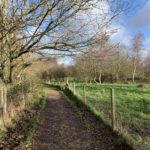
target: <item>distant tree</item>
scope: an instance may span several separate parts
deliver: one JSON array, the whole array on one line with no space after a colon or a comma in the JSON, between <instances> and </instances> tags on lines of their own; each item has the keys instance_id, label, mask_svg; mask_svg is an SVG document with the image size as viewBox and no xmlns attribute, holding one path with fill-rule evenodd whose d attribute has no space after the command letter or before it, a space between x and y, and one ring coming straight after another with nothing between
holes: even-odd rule
<instances>
[{"instance_id":1,"label":"distant tree","mask_svg":"<svg viewBox=\"0 0 150 150\"><path fill-rule=\"evenodd\" d=\"M79 49L94 43L102 29L107 27L115 17L119 15L123 11L127 8L126 2L120 2L117 0L112 0L119 7L110 7L109 13L103 13L106 15L99 25L100 30L94 34L89 33L89 31L81 33L82 29L89 23L79 25L82 20L77 22L78 23L77 27L73 28L72 26L75 22L79 13L83 12L89 9L93 9L97 5L98 1L88 0L22 0L1 0L0 7L0 61L0 78L5 82L12 82L11 76L13 71L14 66L14 62L19 59L25 54L32 52L38 52L42 50L52 50L56 52L71 52L78 51ZM111 2L104 0L109 6L113 3ZM103 12L104 10L103 5L98 9Z\"/></svg>"},{"instance_id":2,"label":"distant tree","mask_svg":"<svg viewBox=\"0 0 150 150\"><path fill-rule=\"evenodd\" d=\"M146 81L150 81L150 52L144 60L143 69L144 70L143 73L144 71L144 76L146 80Z\"/></svg>"},{"instance_id":3,"label":"distant tree","mask_svg":"<svg viewBox=\"0 0 150 150\"><path fill-rule=\"evenodd\" d=\"M141 53L143 50L143 43L144 37L142 33L139 33L135 34L135 35L132 41L132 47L131 52L132 50L131 55L133 56L131 56L133 68L132 73L132 82L135 83L135 78L137 71L138 67L140 66L141 58Z\"/></svg>"},{"instance_id":4,"label":"distant tree","mask_svg":"<svg viewBox=\"0 0 150 150\"><path fill-rule=\"evenodd\" d=\"M103 33L100 40L88 49L82 54L81 54L76 57L76 66L78 74L78 75L86 81L93 82L98 83L96 82L102 83L102 75L110 71L107 71L111 68L112 62L112 58L114 55L113 49L115 46L110 44L109 41L109 35ZM111 64L109 64L110 62Z\"/></svg>"}]
</instances>

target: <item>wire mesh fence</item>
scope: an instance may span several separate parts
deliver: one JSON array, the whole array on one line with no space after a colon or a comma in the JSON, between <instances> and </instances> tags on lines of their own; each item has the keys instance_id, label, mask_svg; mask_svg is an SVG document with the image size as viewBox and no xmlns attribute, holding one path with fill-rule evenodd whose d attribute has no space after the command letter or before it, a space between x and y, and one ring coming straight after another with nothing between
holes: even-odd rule
<instances>
[{"instance_id":1,"label":"wire mesh fence","mask_svg":"<svg viewBox=\"0 0 150 150\"><path fill-rule=\"evenodd\" d=\"M114 129L125 136L128 140L136 149L145 150L149 150L150 148L150 86L148 85L144 87L140 87L137 85L133 85L101 84L89 84L89 85L82 83L70 83L69 86L73 93L89 107L90 107L92 111L101 117L105 123L109 125Z\"/></svg>"},{"instance_id":2,"label":"wire mesh fence","mask_svg":"<svg viewBox=\"0 0 150 150\"><path fill-rule=\"evenodd\" d=\"M0 127L4 126L13 119L14 116L20 114L21 111L26 108L26 104L27 105L30 98L30 92L31 94L33 89L34 84L28 81L24 81L19 84L12 84L10 85L0 84Z\"/></svg>"}]
</instances>

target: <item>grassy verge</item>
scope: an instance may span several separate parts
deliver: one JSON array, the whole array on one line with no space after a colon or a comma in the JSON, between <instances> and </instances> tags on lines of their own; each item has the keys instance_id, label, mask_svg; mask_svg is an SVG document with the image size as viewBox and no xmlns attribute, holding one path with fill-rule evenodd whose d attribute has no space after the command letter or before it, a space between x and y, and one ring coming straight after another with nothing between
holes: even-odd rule
<instances>
[{"instance_id":1,"label":"grassy verge","mask_svg":"<svg viewBox=\"0 0 150 150\"><path fill-rule=\"evenodd\" d=\"M33 91L28 94L25 100L26 100L26 103L20 103L20 105L19 109L15 111L14 116L9 124L10 125L6 124L8 126L5 126L5 130L2 130L1 128L0 148L1 149L15 149L24 150L31 147L32 142L32 138L38 123L40 116L41 112L44 110L46 102L46 95L44 91L43 90L43 86L39 85L33 90Z\"/></svg>"},{"instance_id":2,"label":"grassy verge","mask_svg":"<svg viewBox=\"0 0 150 150\"><path fill-rule=\"evenodd\" d=\"M117 140L118 144L119 146L119 144L128 145L127 147L129 147L129 149L133 149L130 142L121 134L117 133L119 132L113 131L112 130L112 129L110 125L106 123L94 109L88 105L85 104L82 99L81 99L76 95L74 95L72 91L70 89L66 89L62 91L64 92L64 93L69 99L66 100L69 102L74 108L75 106L75 108L79 115L82 115L80 114L80 110L84 109L82 110L84 111L82 112L87 111L99 122L104 124L107 129L108 127L108 130L111 130L113 134L117 137L118 137L119 140ZM86 126L88 130L89 126L85 121L85 125L88 125ZM81 117L82 119L82 116Z\"/></svg>"},{"instance_id":3,"label":"grassy verge","mask_svg":"<svg viewBox=\"0 0 150 150\"><path fill-rule=\"evenodd\" d=\"M32 146L32 142L33 136L36 130L40 117L40 115L44 110L46 103L46 96L44 92L42 92L36 97L40 97L38 99L38 101L34 102L29 104L29 107L30 111L34 111L34 107L37 106L39 106L38 110L39 109L35 116L32 118L31 118L30 122L31 120L31 128L27 131L25 136L26 136L25 140L20 143L19 150L26 150L26 149L31 147Z\"/></svg>"},{"instance_id":4,"label":"grassy verge","mask_svg":"<svg viewBox=\"0 0 150 150\"><path fill-rule=\"evenodd\" d=\"M117 131L123 135L124 136L125 136L129 143L133 145L137 150L149 150L150 144L150 91L150 87L149 85L145 85L141 87L135 84L135 85L113 84L104 84L100 85L93 84L86 86L86 94L87 102L86 104L88 108L89 109L96 114L96 116L102 119L106 124L111 126L111 100L110 89L113 88L115 89L116 112L116 121ZM84 105L84 101L83 86L82 84L76 84L76 95L80 100ZM69 86L72 88L73 90L73 86Z\"/></svg>"}]
</instances>

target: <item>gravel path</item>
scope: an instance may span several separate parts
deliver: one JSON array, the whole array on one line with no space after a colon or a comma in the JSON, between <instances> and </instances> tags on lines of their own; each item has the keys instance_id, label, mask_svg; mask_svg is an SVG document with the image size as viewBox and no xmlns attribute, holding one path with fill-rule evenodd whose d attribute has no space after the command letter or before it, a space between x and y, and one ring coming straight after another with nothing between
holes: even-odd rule
<instances>
[{"instance_id":1,"label":"gravel path","mask_svg":"<svg viewBox=\"0 0 150 150\"><path fill-rule=\"evenodd\" d=\"M127 145L123 144L119 144L119 139L114 133L113 134L109 128L95 120L91 114L90 116L90 113L83 110L78 110L66 101L64 96L57 91L55 90L48 90L48 97L47 104L45 110L41 116L41 119L36 133L35 134L33 142L33 146L32 150L130 150L130 149Z\"/></svg>"}]
</instances>

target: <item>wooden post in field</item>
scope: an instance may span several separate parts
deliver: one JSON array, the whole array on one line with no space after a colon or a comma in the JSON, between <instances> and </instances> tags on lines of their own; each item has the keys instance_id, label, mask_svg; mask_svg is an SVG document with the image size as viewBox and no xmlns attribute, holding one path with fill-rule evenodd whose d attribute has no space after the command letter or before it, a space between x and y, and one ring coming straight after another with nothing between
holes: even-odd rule
<instances>
[{"instance_id":1,"label":"wooden post in field","mask_svg":"<svg viewBox=\"0 0 150 150\"><path fill-rule=\"evenodd\" d=\"M7 114L7 87L4 87L4 114Z\"/></svg>"},{"instance_id":2,"label":"wooden post in field","mask_svg":"<svg viewBox=\"0 0 150 150\"><path fill-rule=\"evenodd\" d=\"M83 93L85 105L87 103L86 94L86 85L84 83L83 88Z\"/></svg>"},{"instance_id":3,"label":"wooden post in field","mask_svg":"<svg viewBox=\"0 0 150 150\"><path fill-rule=\"evenodd\" d=\"M73 93L75 96L76 92L76 86L74 81L73 86Z\"/></svg>"},{"instance_id":4,"label":"wooden post in field","mask_svg":"<svg viewBox=\"0 0 150 150\"><path fill-rule=\"evenodd\" d=\"M3 106L4 99L3 94L4 96L3 91L3 87L1 87L1 100L0 103L2 108Z\"/></svg>"},{"instance_id":5,"label":"wooden post in field","mask_svg":"<svg viewBox=\"0 0 150 150\"><path fill-rule=\"evenodd\" d=\"M2 110L2 114L3 113L3 109L4 99L4 94L3 85L1 88L1 100L0 105L2 106L0 106Z\"/></svg>"},{"instance_id":6,"label":"wooden post in field","mask_svg":"<svg viewBox=\"0 0 150 150\"><path fill-rule=\"evenodd\" d=\"M116 120L115 115L115 96L114 89L111 89L111 100L112 114L112 129L115 130L116 126L116 125L115 118Z\"/></svg>"}]
</instances>

